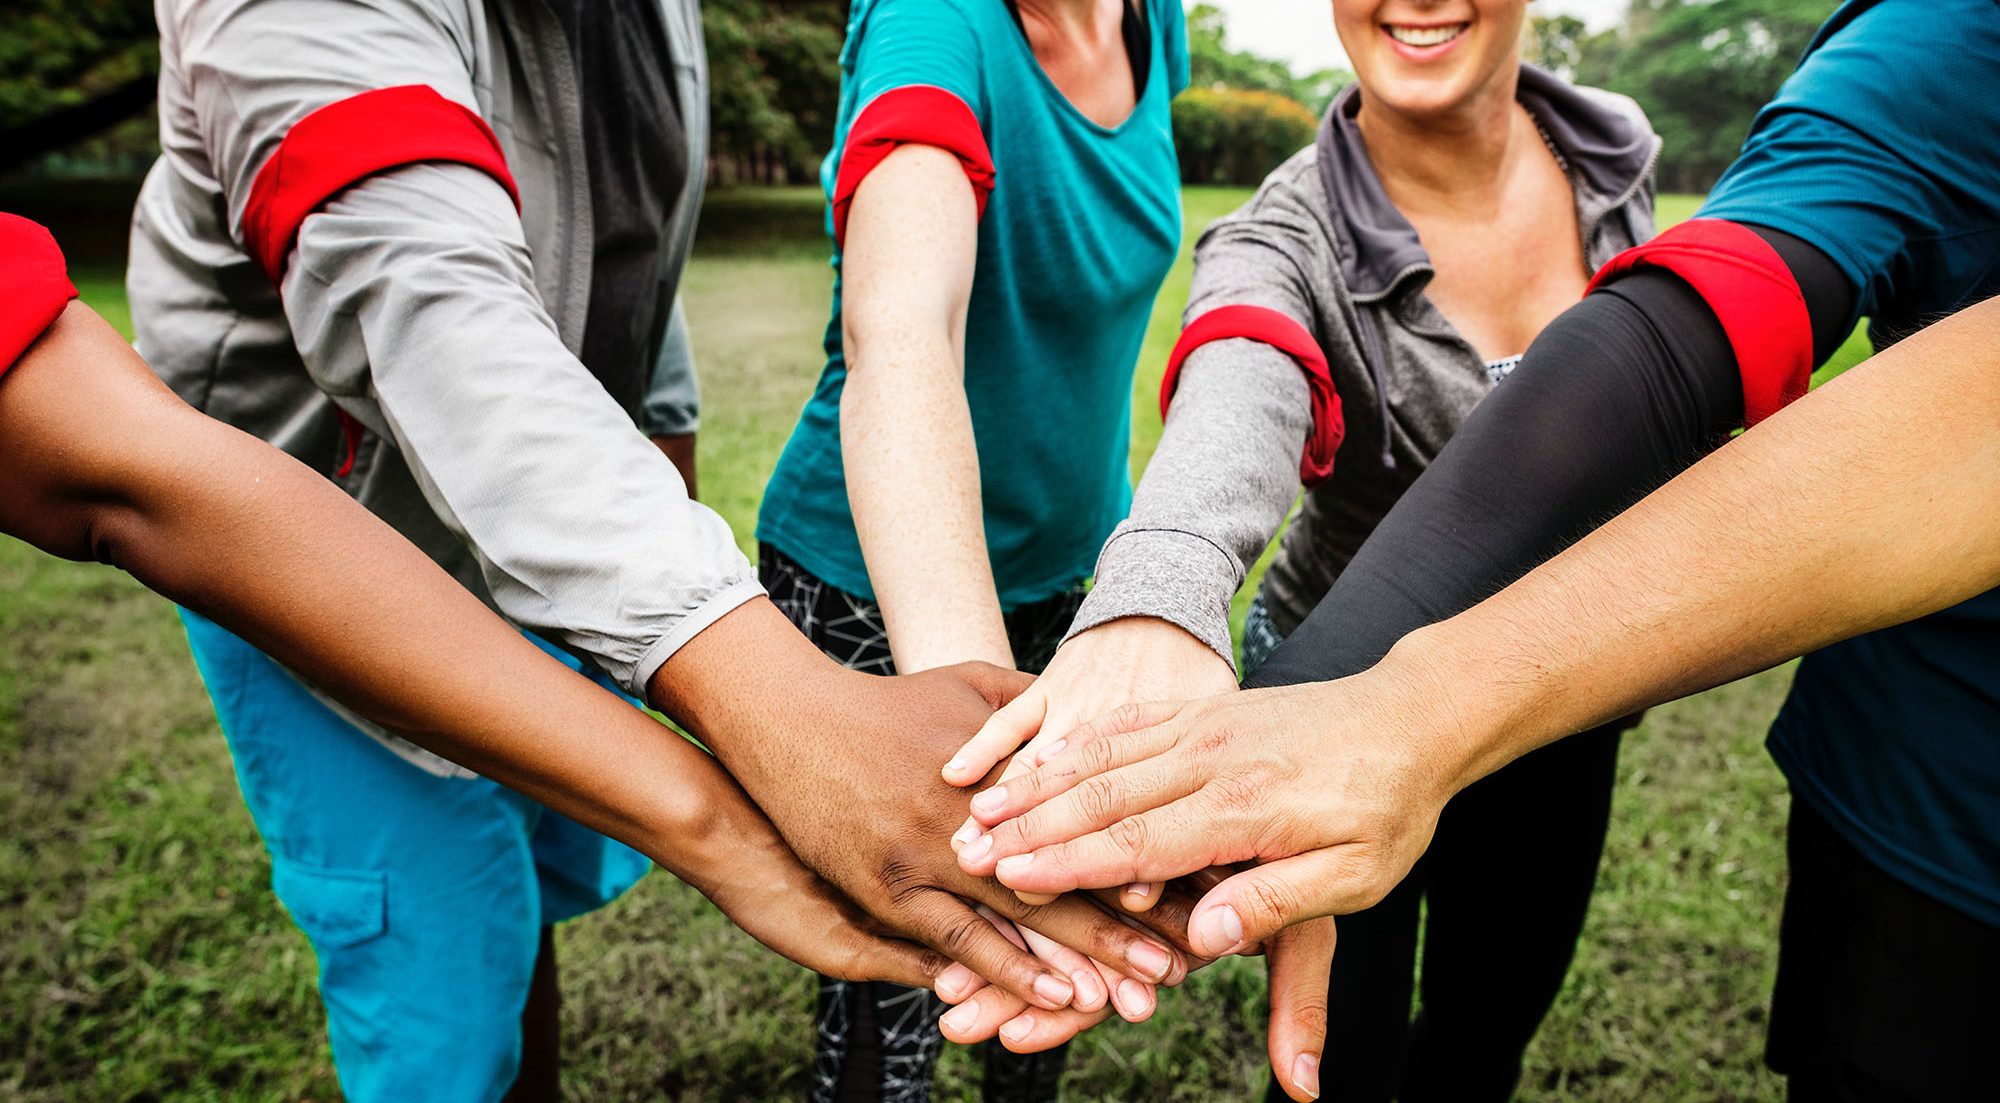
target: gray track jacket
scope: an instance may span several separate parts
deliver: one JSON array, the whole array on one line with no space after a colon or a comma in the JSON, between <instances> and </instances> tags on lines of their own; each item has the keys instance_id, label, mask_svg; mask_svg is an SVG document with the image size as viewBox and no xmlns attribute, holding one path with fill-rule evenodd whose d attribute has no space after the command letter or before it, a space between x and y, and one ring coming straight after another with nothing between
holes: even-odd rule
<instances>
[{"instance_id":1,"label":"gray track jacket","mask_svg":"<svg viewBox=\"0 0 2000 1103\"><path fill-rule=\"evenodd\" d=\"M678 646L761 589L723 520L689 498L675 470L640 432L685 432L693 427L692 367L683 315L675 304L650 393L639 410L623 409L577 359L589 299L592 221L574 68L559 21L536 0L159 0L161 153L136 209L128 281L140 349L171 387L200 409L264 438L329 476L351 465L336 481L510 619L591 660L636 696ZM519 190L519 209L494 176L460 163L430 162L381 171L334 195L302 222L279 287L246 251L245 214L260 171L295 125L312 111L374 89L424 84L489 124ZM668 227L663 278L685 263L700 202L707 133L706 78L697 0L660 0L690 147L691 178ZM335 407L366 428L351 456Z\"/></svg>"},{"instance_id":2,"label":"gray track jacket","mask_svg":"<svg viewBox=\"0 0 2000 1103\"><path fill-rule=\"evenodd\" d=\"M1210 227L1198 242L1186 322L1225 306L1244 305L1276 310L1307 330L1327 359L1348 427L1330 478L1308 489L1266 579L1264 597L1276 628L1287 634L1311 611L1380 520L1492 387L1480 357L1423 294L1433 270L1413 227L1387 199L1354 123L1358 85L1337 98L1315 143L1272 173L1248 205ZM1185 361L1161 441L1137 489L1131 514L1107 542L1071 634L1127 615L1172 620L1230 659L1230 600L1299 493L1300 455L1313 421L1309 392L1299 364L1269 344L1234 338L1201 345ZM1625 97L1577 87L1524 65L1518 94L1559 156L1573 187L1585 259L1593 271L1621 251L1653 236L1653 170L1660 144L1637 105Z\"/></svg>"}]
</instances>

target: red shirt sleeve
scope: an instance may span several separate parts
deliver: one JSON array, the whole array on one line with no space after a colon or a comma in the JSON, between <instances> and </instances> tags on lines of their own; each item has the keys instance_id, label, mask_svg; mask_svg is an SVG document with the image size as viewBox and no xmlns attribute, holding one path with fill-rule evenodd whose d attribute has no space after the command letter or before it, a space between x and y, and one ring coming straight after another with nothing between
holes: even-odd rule
<instances>
[{"instance_id":1,"label":"red shirt sleeve","mask_svg":"<svg viewBox=\"0 0 2000 1103\"><path fill-rule=\"evenodd\" d=\"M1314 486L1330 477L1345 431L1343 411L1326 356L1312 335L1294 319L1276 310L1258 306L1234 305L1220 307L1204 314L1187 326L1172 352L1163 377L1160 399L1161 417L1165 418L1178 383L1178 375L1187 357L1203 345L1221 340L1246 339L1262 342L1293 358L1305 375L1311 395L1313 426L1301 459L1300 474L1303 485Z\"/></svg>"},{"instance_id":2,"label":"red shirt sleeve","mask_svg":"<svg viewBox=\"0 0 2000 1103\"><path fill-rule=\"evenodd\" d=\"M0 212L0 378L4 376L25 351L42 335L78 293L67 276L65 259L50 233L36 222Z\"/></svg>"}]
</instances>

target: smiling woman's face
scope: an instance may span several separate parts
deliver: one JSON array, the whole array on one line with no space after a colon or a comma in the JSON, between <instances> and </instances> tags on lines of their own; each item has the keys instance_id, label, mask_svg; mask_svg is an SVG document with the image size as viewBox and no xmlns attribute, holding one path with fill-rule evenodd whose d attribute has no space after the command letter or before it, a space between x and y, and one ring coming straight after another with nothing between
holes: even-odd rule
<instances>
[{"instance_id":1,"label":"smiling woman's face","mask_svg":"<svg viewBox=\"0 0 2000 1103\"><path fill-rule=\"evenodd\" d=\"M1367 101L1416 117L1434 116L1454 111L1517 67L1526 0L1333 0L1335 25Z\"/></svg>"}]
</instances>

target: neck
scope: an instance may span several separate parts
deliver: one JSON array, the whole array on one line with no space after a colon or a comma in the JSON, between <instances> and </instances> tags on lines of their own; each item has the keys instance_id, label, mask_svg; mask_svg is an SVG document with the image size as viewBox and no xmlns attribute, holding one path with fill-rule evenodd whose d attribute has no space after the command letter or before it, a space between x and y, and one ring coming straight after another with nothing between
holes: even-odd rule
<instances>
[{"instance_id":1,"label":"neck","mask_svg":"<svg viewBox=\"0 0 2000 1103\"><path fill-rule=\"evenodd\" d=\"M1446 112L1419 116L1376 105L1363 93L1356 121L1373 165L1391 199L1406 211L1460 207L1479 203L1498 189L1524 147L1523 134L1532 137L1535 130L1515 99L1519 71L1504 73L1467 101Z\"/></svg>"},{"instance_id":2,"label":"neck","mask_svg":"<svg viewBox=\"0 0 2000 1103\"><path fill-rule=\"evenodd\" d=\"M1123 18L1122 3L1104 0L1017 0L1016 8L1025 26L1042 28L1070 37L1099 38L1107 25L1114 34L1118 32Z\"/></svg>"}]
</instances>

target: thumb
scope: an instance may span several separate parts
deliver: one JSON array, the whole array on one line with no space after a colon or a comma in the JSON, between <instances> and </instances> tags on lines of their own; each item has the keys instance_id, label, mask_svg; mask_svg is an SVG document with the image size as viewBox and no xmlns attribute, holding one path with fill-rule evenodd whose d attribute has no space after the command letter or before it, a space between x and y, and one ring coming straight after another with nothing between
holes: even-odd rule
<instances>
[{"instance_id":1,"label":"thumb","mask_svg":"<svg viewBox=\"0 0 2000 1103\"><path fill-rule=\"evenodd\" d=\"M1344 914L1371 905L1380 894L1370 892L1352 847L1335 846L1263 864L1230 877L1203 897L1191 916L1189 935L1196 953L1213 958L1240 951L1259 942L1267 942L1287 927L1322 916Z\"/></svg>"},{"instance_id":2,"label":"thumb","mask_svg":"<svg viewBox=\"0 0 2000 1103\"><path fill-rule=\"evenodd\" d=\"M1038 688L1030 688L995 711L974 735L952 757L942 770L944 780L955 786L968 786L980 781L1004 758L1037 734L1046 714L1048 698L1046 693Z\"/></svg>"},{"instance_id":3,"label":"thumb","mask_svg":"<svg viewBox=\"0 0 2000 1103\"><path fill-rule=\"evenodd\" d=\"M949 668L957 673L965 683L986 700L988 707L997 709L1020 697L1036 680L1035 676L1012 668L979 661L969 661Z\"/></svg>"},{"instance_id":4,"label":"thumb","mask_svg":"<svg viewBox=\"0 0 2000 1103\"><path fill-rule=\"evenodd\" d=\"M1327 1031L1329 974L1335 945L1335 921L1329 917L1292 926L1275 936L1268 948L1269 995L1271 1010L1268 1044L1273 1071L1293 1100L1305 1101L1319 1098L1319 1068Z\"/></svg>"}]
</instances>

